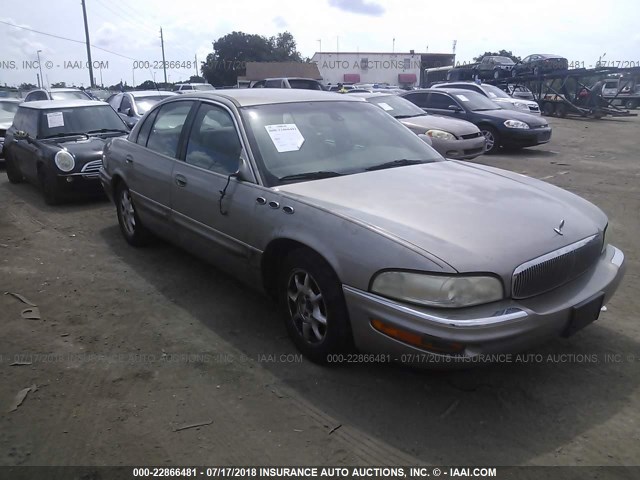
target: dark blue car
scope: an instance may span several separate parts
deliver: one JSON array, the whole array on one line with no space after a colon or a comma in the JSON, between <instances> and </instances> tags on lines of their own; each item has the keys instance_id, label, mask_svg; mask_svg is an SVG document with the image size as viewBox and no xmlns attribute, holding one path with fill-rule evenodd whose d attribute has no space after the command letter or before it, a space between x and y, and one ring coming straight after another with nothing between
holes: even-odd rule
<instances>
[{"instance_id":1,"label":"dark blue car","mask_svg":"<svg viewBox=\"0 0 640 480\"><path fill-rule=\"evenodd\" d=\"M551 137L551 128L544 118L526 113L504 109L488 98L473 91L462 91L458 89L440 89L427 89L408 92L401 95L427 112L437 115L442 115L469 121L479 128L487 140L486 153L493 153L501 146L508 148L520 148L534 146L548 142Z\"/></svg>"}]
</instances>

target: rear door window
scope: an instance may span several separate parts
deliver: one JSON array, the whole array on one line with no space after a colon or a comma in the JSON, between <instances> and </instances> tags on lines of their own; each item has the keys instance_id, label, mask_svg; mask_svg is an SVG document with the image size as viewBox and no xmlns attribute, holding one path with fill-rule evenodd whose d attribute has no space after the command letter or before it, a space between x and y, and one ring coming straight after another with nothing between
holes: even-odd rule
<instances>
[{"instance_id":1,"label":"rear door window","mask_svg":"<svg viewBox=\"0 0 640 480\"><path fill-rule=\"evenodd\" d=\"M178 146L181 134L188 115L194 102L190 101L180 101L166 104L160 108L150 132L146 147L158 153L175 158L177 155Z\"/></svg>"}]
</instances>

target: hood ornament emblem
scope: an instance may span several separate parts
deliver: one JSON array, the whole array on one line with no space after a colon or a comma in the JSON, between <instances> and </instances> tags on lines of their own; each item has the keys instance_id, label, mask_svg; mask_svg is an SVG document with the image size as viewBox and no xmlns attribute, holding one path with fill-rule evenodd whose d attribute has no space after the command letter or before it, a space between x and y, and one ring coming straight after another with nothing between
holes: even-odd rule
<instances>
[{"instance_id":1,"label":"hood ornament emblem","mask_svg":"<svg viewBox=\"0 0 640 480\"><path fill-rule=\"evenodd\" d=\"M563 219L560 223L558 227L554 228L554 230L557 234L562 236L564 235L562 231L563 228L565 224L565 220Z\"/></svg>"}]
</instances>

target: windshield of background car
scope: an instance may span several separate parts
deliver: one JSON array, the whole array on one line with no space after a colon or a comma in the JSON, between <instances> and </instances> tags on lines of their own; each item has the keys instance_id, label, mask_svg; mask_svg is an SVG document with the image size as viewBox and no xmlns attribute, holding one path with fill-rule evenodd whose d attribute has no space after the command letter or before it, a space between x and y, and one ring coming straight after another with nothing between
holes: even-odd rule
<instances>
[{"instance_id":1,"label":"windshield of background car","mask_svg":"<svg viewBox=\"0 0 640 480\"><path fill-rule=\"evenodd\" d=\"M160 101L165 99L168 97L158 95L154 96L135 97L136 106L138 111L141 115L145 114L151 107Z\"/></svg>"},{"instance_id":2,"label":"windshield of background car","mask_svg":"<svg viewBox=\"0 0 640 480\"><path fill-rule=\"evenodd\" d=\"M467 109L474 111L492 110L503 109L499 105L492 101L488 98L478 93L470 91L465 91L463 92L456 92L452 94L457 101Z\"/></svg>"},{"instance_id":3,"label":"windshield of background car","mask_svg":"<svg viewBox=\"0 0 640 480\"><path fill-rule=\"evenodd\" d=\"M507 98L507 99L511 98L508 94L499 88L492 85L483 84L481 88L486 92L489 98Z\"/></svg>"},{"instance_id":4,"label":"windshield of background car","mask_svg":"<svg viewBox=\"0 0 640 480\"><path fill-rule=\"evenodd\" d=\"M289 82L291 88L298 89L318 90L322 90L322 86L319 83L307 80L294 79L290 79Z\"/></svg>"},{"instance_id":5,"label":"windshield of background car","mask_svg":"<svg viewBox=\"0 0 640 480\"><path fill-rule=\"evenodd\" d=\"M126 127L118 115L109 104L98 104L94 106L41 110L40 115L38 138L46 138L65 133L84 133L95 130L108 129L127 131Z\"/></svg>"},{"instance_id":6,"label":"windshield of background car","mask_svg":"<svg viewBox=\"0 0 640 480\"><path fill-rule=\"evenodd\" d=\"M509 65L513 65L515 62L511 59L507 57L503 57L499 56L497 57L493 57L496 63Z\"/></svg>"},{"instance_id":7,"label":"windshield of background car","mask_svg":"<svg viewBox=\"0 0 640 480\"><path fill-rule=\"evenodd\" d=\"M375 104L395 117L401 117L424 116L425 112L414 104L404 98L393 95L373 95L366 98L368 102Z\"/></svg>"},{"instance_id":8,"label":"windshield of background car","mask_svg":"<svg viewBox=\"0 0 640 480\"><path fill-rule=\"evenodd\" d=\"M194 90L200 90L198 91L209 90L215 90L215 88L211 85L195 85L194 88Z\"/></svg>"},{"instance_id":9,"label":"windshield of background car","mask_svg":"<svg viewBox=\"0 0 640 480\"><path fill-rule=\"evenodd\" d=\"M281 177L312 172L334 172L339 175L354 174L385 163L397 160L414 160L426 163L443 160L441 156L417 136L378 107L364 102L336 102L312 102L263 105L243 108L241 112L257 162L269 187L289 182Z\"/></svg>"},{"instance_id":10,"label":"windshield of background car","mask_svg":"<svg viewBox=\"0 0 640 480\"><path fill-rule=\"evenodd\" d=\"M12 102L4 102L0 101L0 122L6 122L12 120L16 113L18 109L18 103Z\"/></svg>"},{"instance_id":11,"label":"windshield of background car","mask_svg":"<svg viewBox=\"0 0 640 480\"><path fill-rule=\"evenodd\" d=\"M81 91L66 91L64 92L51 92L51 96L53 100L72 100L76 99L87 100L89 97Z\"/></svg>"}]
</instances>

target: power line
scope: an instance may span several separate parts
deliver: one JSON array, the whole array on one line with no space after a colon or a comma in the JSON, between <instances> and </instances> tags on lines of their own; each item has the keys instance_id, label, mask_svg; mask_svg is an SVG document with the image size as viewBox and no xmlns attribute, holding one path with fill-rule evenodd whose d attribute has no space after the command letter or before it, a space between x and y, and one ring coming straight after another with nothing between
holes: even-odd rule
<instances>
[{"instance_id":1,"label":"power line","mask_svg":"<svg viewBox=\"0 0 640 480\"><path fill-rule=\"evenodd\" d=\"M25 27L17 25L7 22L0 20L0 23L16 28L47 36L59 39L76 43L86 45L86 42L78 40L60 36L48 33ZM111 54L120 57L135 61L136 59L111 51L107 49L96 46L91 44L91 47Z\"/></svg>"}]
</instances>

